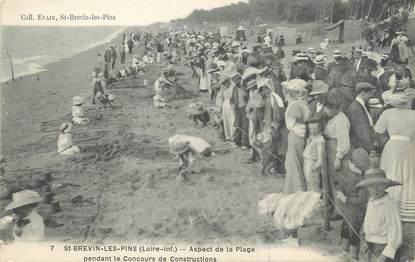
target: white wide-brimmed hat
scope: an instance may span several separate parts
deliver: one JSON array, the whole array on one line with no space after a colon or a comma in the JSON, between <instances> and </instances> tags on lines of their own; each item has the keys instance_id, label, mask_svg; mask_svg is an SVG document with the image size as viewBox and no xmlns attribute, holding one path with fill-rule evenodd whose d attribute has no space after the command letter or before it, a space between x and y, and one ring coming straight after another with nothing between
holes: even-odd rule
<instances>
[{"instance_id":1,"label":"white wide-brimmed hat","mask_svg":"<svg viewBox=\"0 0 415 262\"><path fill-rule=\"evenodd\" d=\"M400 92L393 92L392 90L388 90L382 93L382 100L383 98L385 104L388 104L394 107L401 107L405 108L409 106L408 103L412 100L413 100L415 96L415 92L414 92L408 88L408 89L405 90Z\"/></svg>"},{"instance_id":2,"label":"white wide-brimmed hat","mask_svg":"<svg viewBox=\"0 0 415 262\"><path fill-rule=\"evenodd\" d=\"M307 92L306 85L307 87L307 83L304 80L300 79L293 79L291 80L285 81L281 83L283 87L284 88L288 90L296 91L301 92L299 91Z\"/></svg>"},{"instance_id":3,"label":"white wide-brimmed hat","mask_svg":"<svg viewBox=\"0 0 415 262\"><path fill-rule=\"evenodd\" d=\"M254 67L247 67L244 71L242 76L242 80L245 80L249 78L254 75L258 75L260 72L260 70Z\"/></svg>"},{"instance_id":4,"label":"white wide-brimmed hat","mask_svg":"<svg viewBox=\"0 0 415 262\"><path fill-rule=\"evenodd\" d=\"M73 105L78 106L83 104L84 102L84 101L83 97L79 96L74 96L73 99Z\"/></svg>"},{"instance_id":5,"label":"white wide-brimmed hat","mask_svg":"<svg viewBox=\"0 0 415 262\"><path fill-rule=\"evenodd\" d=\"M13 199L11 203L5 208L5 211L7 211L24 206L40 202L43 200L40 196L39 193L31 190L23 190L12 194L13 195Z\"/></svg>"},{"instance_id":6,"label":"white wide-brimmed hat","mask_svg":"<svg viewBox=\"0 0 415 262\"><path fill-rule=\"evenodd\" d=\"M314 61L315 64L324 64L326 60L324 56L322 55L317 55Z\"/></svg>"}]
</instances>

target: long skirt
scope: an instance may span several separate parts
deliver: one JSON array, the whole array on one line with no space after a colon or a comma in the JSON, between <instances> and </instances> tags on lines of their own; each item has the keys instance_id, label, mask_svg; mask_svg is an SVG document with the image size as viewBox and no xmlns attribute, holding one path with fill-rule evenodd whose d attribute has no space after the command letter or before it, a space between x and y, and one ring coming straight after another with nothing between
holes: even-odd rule
<instances>
[{"instance_id":1,"label":"long skirt","mask_svg":"<svg viewBox=\"0 0 415 262\"><path fill-rule=\"evenodd\" d=\"M249 139L248 135L249 129L249 121L246 115L245 107L243 107L238 109L236 116L236 124L238 127L235 131L235 141L236 145L240 146L244 146L248 147L249 145Z\"/></svg>"},{"instance_id":2,"label":"long skirt","mask_svg":"<svg viewBox=\"0 0 415 262\"><path fill-rule=\"evenodd\" d=\"M286 172L284 188L284 193L293 193L299 191L306 191L306 184L304 175L303 170L303 152L305 145L305 139L302 137L292 132L289 132L288 137L288 149L286 154L285 165Z\"/></svg>"},{"instance_id":3,"label":"long skirt","mask_svg":"<svg viewBox=\"0 0 415 262\"><path fill-rule=\"evenodd\" d=\"M236 119L235 113L232 107L229 99L224 99L222 106L223 118L224 131L225 135L225 139L230 140L232 140L234 136L235 130L234 124L235 122L235 117Z\"/></svg>"},{"instance_id":4,"label":"long skirt","mask_svg":"<svg viewBox=\"0 0 415 262\"><path fill-rule=\"evenodd\" d=\"M313 170L313 166L315 162L311 158L305 157L304 156L304 161L303 170L305 178L307 191L313 191L319 193L323 192L322 191L320 187L320 173L321 171L319 167L317 170Z\"/></svg>"},{"instance_id":5,"label":"long skirt","mask_svg":"<svg viewBox=\"0 0 415 262\"><path fill-rule=\"evenodd\" d=\"M338 139L328 138L326 140L327 168L327 174L331 188L326 191L328 192L332 192L340 190L341 192L342 179L343 179L348 176L347 175L343 175L343 173L348 172L348 161L349 157L348 155L344 156L341 162L341 167L338 171L334 167L334 162L336 158L337 140Z\"/></svg>"},{"instance_id":6,"label":"long skirt","mask_svg":"<svg viewBox=\"0 0 415 262\"><path fill-rule=\"evenodd\" d=\"M403 139L399 140L392 135L391 138L386 144L382 153L380 164L380 168L384 170L386 173L387 178L398 182L402 184L402 186L389 187L387 190L390 196L399 203L400 213L402 221L411 222L415 222L415 142L410 140L406 141Z\"/></svg>"}]
</instances>

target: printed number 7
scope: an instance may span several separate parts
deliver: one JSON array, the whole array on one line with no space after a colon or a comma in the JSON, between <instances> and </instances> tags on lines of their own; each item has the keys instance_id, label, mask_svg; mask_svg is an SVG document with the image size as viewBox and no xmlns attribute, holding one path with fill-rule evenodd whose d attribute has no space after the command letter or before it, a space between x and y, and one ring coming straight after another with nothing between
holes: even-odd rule
<instances>
[{"instance_id":1,"label":"printed number 7","mask_svg":"<svg viewBox=\"0 0 415 262\"><path fill-rule=\"evenodd\" d=\"M51 250L52 252L54 248L54 245L52 245L50 246Z\"/></svg>"}]
</instances>

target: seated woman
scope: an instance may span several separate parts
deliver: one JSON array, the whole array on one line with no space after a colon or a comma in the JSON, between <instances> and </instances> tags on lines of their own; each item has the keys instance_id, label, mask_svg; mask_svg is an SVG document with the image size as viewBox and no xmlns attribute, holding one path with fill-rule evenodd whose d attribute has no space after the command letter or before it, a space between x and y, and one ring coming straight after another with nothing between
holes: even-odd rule
<instances>
[{"instance_id":1,"label":"seated woman","mask_svg":"<svg viewBox=\"0 0 415 262\"><path fill-rule=\"evenodd\" d=\"M70 123L63 123L60 128L59 131L58 141L57 145L58 149L58 154L63 155L72 155L80 152L80 151L79 147L73 145L72 142L72 137L70 133L72 129L72 124Z\"/></svg>"},{"instance_id":2,"label":"seated woman","mask_svg":"<svg viewBox=\"0 0 415 262\"><path fill-rule=\"evenodd\" d=\"M89 119L84 117L82 105L84 104L84 100L83 98L79 96L75 96L76 97L73 97L72 117L72 121L74 124L81 125L85 125L89 123Z\"/></svg>"}]
</instances>

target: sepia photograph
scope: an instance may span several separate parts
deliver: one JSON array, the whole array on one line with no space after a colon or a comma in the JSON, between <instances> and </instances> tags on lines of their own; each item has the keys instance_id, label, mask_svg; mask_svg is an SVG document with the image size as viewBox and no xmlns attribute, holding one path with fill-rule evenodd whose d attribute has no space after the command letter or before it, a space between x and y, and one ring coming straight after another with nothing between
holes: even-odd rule
<instances>
[{"instance_id":1,"label":"sepia photograph","mask_svg":"<svg viewBox=\"0 0 415 262\"><path fill-rule=\"evenodd\" d=\"M415 80L415 0L26 0L0 0L0 262L99 262L110 261L223 262L234 261L257 262L323 261L356 262L415 262Z\"/></svg>"}]
</instances>

